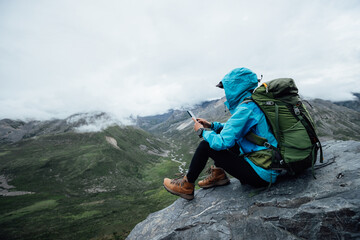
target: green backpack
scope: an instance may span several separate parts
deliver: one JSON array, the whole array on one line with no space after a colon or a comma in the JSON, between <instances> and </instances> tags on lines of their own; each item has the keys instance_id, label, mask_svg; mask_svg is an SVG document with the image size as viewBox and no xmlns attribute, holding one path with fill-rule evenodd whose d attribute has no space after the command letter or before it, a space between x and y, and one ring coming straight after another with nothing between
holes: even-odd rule
<instances>
[{"instance_id":1,"label":"green backpack","mask_svg":"<svg viewBox=\"0 0 360 240\"><path fill-rule=\"evenodd\" d=\"M266 146L269 149L274 150L271 159L271 164L265 168L276 169L285 169L292 174L297 174L310 167L313 168L317 158L317 153L320 148L320 162L323 162L323 157L321 145L315 130L315 125L306 108L298 94L298 90L293 79L289 78L280 78L264 83L253 92L251 100L255 102L264 113L269 124L278 143L277 149L269 144L267 140L251 132L245 137L250 141L258 145Z\"/></svg>"}]
</instances>

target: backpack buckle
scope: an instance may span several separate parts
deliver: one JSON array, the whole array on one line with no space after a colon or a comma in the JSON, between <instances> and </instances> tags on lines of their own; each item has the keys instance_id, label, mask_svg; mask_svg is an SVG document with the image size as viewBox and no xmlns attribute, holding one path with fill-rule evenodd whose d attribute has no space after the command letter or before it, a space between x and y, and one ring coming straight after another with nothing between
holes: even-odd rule
<instances>
[{"instance_id":1,"label":"backpack buckle","mask_svg":"<svg viewBox=\"0 0 360 240\"><path fill-rule=\"evenodd\" d=\"M264 145L266 148L270 149L271 148L271 144L269 142L265 142Z\"/></svg>"},{"instance_id":2,"label":"backpack buckle","mask_svg":"<svg viewBox=\"0 0 360 240\"><path fill-rule=\"evenodd\" d=\"M274 105L275 103L272 101L267 101L266 100L265 105L270 106Z\"/></svg>"},{"instance_id":3,"label":"backpack buckle","mask_svg":"<svg viewBox=\"0 0 360 240\"><path fill-rule=\"evenodd\" d=\"M294 106L294 111L295 115L300 115L300 113L301 113L299 108L296 106Z\"/></svg>"}]
</instances>

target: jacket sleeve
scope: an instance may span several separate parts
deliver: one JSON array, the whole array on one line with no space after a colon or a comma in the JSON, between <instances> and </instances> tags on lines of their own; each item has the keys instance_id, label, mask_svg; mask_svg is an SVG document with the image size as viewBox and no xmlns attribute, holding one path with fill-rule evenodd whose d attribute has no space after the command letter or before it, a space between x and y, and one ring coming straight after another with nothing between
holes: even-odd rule
<instances>
[{"instance_id":1,"label":"jacket sleeve","mask_svg":"<svg viewBox=\"0 0 360 240\"><path fill-rule=\"evenodd\" d=\"M212 125L211 130L212 130L217 133L218 132L220 132L223 128L224 124L219 122L212 122Z\"/></svg>"},{"instance_id":2,"label":"jacket sleeve","mask_svg":"<svg viewBox=\"0 0 360 240\"><path fill-rule=\"evenodd\" d=\"M244 137L247 132L255 125L257 124L257 120L252 117L252 110L248 108L240 108L223 126L222 131L218 134L213 131L204 131L203 136L204 140L208 142L211 148L218 151L223 150L230 148L234 146L236 141Z\"/></svg>"}]
</instances>

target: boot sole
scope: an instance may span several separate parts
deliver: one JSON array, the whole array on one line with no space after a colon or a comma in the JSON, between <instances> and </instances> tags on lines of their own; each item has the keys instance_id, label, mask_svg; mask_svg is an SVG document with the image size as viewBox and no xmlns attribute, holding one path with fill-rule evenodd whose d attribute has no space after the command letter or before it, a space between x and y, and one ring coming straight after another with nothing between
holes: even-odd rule
<instances>
[{"instance_id":1,"label":"boot sole","mask_svg":"<svg viewBox=\"0 0 360 240\"><path fill-rule=\"evenodd\" d=\"M201 186L199 185L200 188L205 189L206 189L218 186L224 186L230 184L230 179L226 178L228 179L224 179L216 182L212 184Z\"/></svg>"},{"instance_id":2,"label":"boot sole","mask_svg":"<svg viewBox=\"0 0 360 240\"><path fill-rule=\"evenodd\" d=\"M166 190L170 193L174 195L180 196L181 197L187 200L192 200L194 197L193 193L192 195L187 194L183 194L175 192L170 189L169 189L164 185L163 185Z\"/></svg>"}]
</instances>

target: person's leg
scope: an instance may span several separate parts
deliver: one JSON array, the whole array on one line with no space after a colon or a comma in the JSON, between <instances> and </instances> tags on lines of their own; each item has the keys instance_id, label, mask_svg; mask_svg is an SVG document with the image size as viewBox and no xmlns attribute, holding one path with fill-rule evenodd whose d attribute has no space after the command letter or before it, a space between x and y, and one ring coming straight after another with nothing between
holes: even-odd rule
<instances>
[{"instance_id":1,"label":"person's leg","mask_svg":"<svg viewBox=\"0 0 360 240\"><path fill-rule=\"evenodd\" d=\"M189 182L194 183L202 171L205 167L210 155L210 151L211 149L209 145L206 141L203 140L199 145L196 150L191 161L188 171L187 176Z\"/></svg>"},{"instance_id":2,"label":"person's leg","mask_svg":"<svg viewBox=\"0 0 360 240\"><path fill-rule=\"evenodd\" d=\"M204 168L206 164L209 157L211 157L214 161L216 166L223 168L227 172L236 178L240 180L242 184L249 184L258 187L266 186L268 183L260 178L248 163L242 158L232 152L228 150L218 151L211 149L209 145L206 141L202 141L199 145L190 164L188 174L181 179L173 179L165 178L163 184L166 190L173 194L177 195L186 199L190 200L194 198L194 183ZM213 187L217 184L212 184Z\"/></svg>"},{"instance_id":3,"label":"person's leg","mask_svg":"<svg viewBox=\"0 0 360 240\"><path fill-rule=\"evenodd\" d=\"M222 168L231 175L236 178L240 180L242 184L248 184L257 187L267 186L269 184L259 177L253 169L243 158L239 157L237 153L234 153L228 150L217 151L213 149L209 146L208 142L202 141L199 145L193 157L187 174L187 178L189 182L194 183L204 168L207 162L209 157L213 159L216 167Z\"/></svg>"},{"instance_id":4,"label":"person's leg","mask_svg":"<svg viewBox=\"0 0 360 240\"><path fill-rule=\"evenodd\" d=\"M199 145L194 155L189 168L188 174L181 179L173 179L165 178L163 184L166 190L171 193L179 196L188 200L194 199L194 183L197 178L201 172L204 168L209 157L209 147L204 140Z\"/></svg>"},{"instance_id":5,"label":"person's leg","mask_svg":"<svg viewBox=\"0 0 360 240\"><path fill-rule=\"evenodd\" d=\"M215 151L210 151L210 156L214 161L216 167L220 167L224 169L228 173L239 180L243 184L247 184L251 185L255 187L261 187L268 186L269 183L259 177L259 176L251 166L244 158L237 155L230 151L224 150L228 153L223 153L213 150Z\"/></svg>"}]
</instances>

